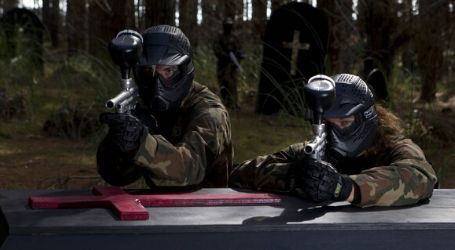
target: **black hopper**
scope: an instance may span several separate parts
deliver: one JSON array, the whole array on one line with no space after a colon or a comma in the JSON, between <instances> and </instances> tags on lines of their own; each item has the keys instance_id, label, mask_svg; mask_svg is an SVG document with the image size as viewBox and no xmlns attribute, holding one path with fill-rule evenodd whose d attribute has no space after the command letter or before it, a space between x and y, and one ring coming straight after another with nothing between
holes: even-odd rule
<instances>
[{"instance_id":1,"label":"black hopper","mask_svg":"<svg viewBox=\"0 0 455 250\"><path fill-rule=\"evenodd\" d=\"M266 28L263 44L263 56L260 75L256 112L264 114L273 114L281 110L285 110L295 115L302 115L304 102L303 93L303 84L311 77L317 74L325 73L325 67L324 63L328 45L328 19L325 13L321 10L304 3L292 2L282 6L273 12Z\"/></svg>"}]
</instances>

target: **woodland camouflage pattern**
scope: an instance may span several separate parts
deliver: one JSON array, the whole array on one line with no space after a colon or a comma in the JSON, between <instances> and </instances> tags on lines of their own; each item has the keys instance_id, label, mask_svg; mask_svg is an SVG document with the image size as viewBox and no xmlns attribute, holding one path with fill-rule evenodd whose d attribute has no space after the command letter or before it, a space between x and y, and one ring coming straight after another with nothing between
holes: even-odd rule
<instances>
[{"instance_id":1,"label":"woodland camouflage pattern","mask_svg":"<svg viewBox=\"0 0 455 250\"><path fill-rule=\"evenodd\" d=\"M228 169L232 164L233 151L231 141L230 120L226 110L217 96L211 92L207 88L195 83L191 91L184 101L181 108L180 117L172 130L170 141L160 135L148 135L140 147L134 159L137 164L146 169L148 173L147 177L157 186L181 186L201 184L205 186L221 187L227 185Z\"/></svg>"},{"instance_id":2,"label":"woodland camouflage pattern","mask_svg":"<svg viewBox=\"0 0 455 250\"><path fill-rule=\"evenodd\" d=\"M338 171L343 174L347 174L360 187L361 199L357 205L362 207L375 206L398 206L414 204L421 200L431 197L437 178L432 166L427 162L421 149L409 139L400 136L395 138L392 143L385 151L374 156L364 156L348 159L335 165ZM231 173L230 185L233 187L248 188L278 192L288 192L293 190L293 182L289 171L293 163L304 158L304 143L296 143L279 152L265 156L261 156L238 165Z\"/></svg>"},{"instance_id":3,"label":"woodland camouflage pattern","mask_svg":"<svg viewBox=\"0 0 455 250\"><path fill-rule=\"evenodd\" d=\"M233 151L231 141L230 121L228 113L218 97L210 91L206 87L194 82L189 93L185 98L173 122L168 125L161 125L170 133L150 134L146 135L136 154L129 163L123 164L116 162L105 167L98 163L98 171L107 182L121 185L128 184L121 180L135 179L142 175L150 186L189 186L196 185L206 187L226 187L228 179L228 170L232 165ZM103 158L112 158L112 154Z\"/></svg>"}]
</instances>

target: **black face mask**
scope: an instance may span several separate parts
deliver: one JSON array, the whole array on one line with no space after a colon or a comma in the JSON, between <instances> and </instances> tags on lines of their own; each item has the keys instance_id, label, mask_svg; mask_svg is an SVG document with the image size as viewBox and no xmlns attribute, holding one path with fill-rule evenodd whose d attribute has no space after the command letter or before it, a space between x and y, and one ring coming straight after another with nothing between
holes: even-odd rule
<instances>
[{"instance_id":1,"label":"black face mask","mask_svg":"<svg viewBox=\"0 0 455 250\"><path fill-rule=\"evenodd\" d=\"M163 80L158 77L155 80L155 94L152 100L151 107L153 111L158 112L174 111L178 109L184 97L188 94L191 84L187 84L183 83L179 85L178 83L173 83L175 84L170 86L165 84Z\"/></svg>"},{"instance_id":2,"label":"black face mask","mask_svg":"<svg viewBox=\"0 0 455 250\"><path fill-rule=\"evenodd\" d=\"M177 110L180 106L181 102L188 93L192 84L193 74L192 70L189 74L185 75L181 72L185 72L185 70L181 65L172 76L166 80L160 75L155 72L155 66L136 66L136 78L138 83L139 93L141 97L146 104L154 113L172 112Z\"/></svg>"},{"instance_id":3,"label":"black face mask","mask_svg":"<svg viewBox=\"0 0 455 250\"><path fill-rule=\"evenodd\" d=\"M333 125L329 127L329 140L330 150L336 151L340 156L345 157L357 157L360 153L368 148L373 142L375 137L378 124L378 120L376 112L373 105L365 111L360 112L355 115L355 121L349 127L342 129L338 128Z\"/></svg>"}]
</instances>

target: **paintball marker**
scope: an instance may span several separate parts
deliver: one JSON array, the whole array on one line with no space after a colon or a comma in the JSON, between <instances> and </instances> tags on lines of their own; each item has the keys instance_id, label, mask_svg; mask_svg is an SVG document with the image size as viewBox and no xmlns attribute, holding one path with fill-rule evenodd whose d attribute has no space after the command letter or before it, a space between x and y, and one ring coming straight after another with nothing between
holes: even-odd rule
<instances>
[{"instance_id":1,"label":"paintball marker","mask_svg":"<svg viewBox=\"0 0 455 250\"><path fill-rule=\"evenodd\" d=\"M233 51L230 51L229 53L229 57L232 63L241 71L243 71L243 69L239 62L238 58L237 57Z\"/></svg>"},{"instance_id":2,"label":"paintball marker","mask_svg":"<svg viewBox=\"0 0 455 250\"><path fill-rule=\"evenodd\" d=\"M109 50L112 60L120 67L121 73L121 85L122 91L113 98L108 100L105 104L106 108L113 109L118 113L128 113L135 108L139 98L138 90L136 85L130 76L131 68L137 63L142 52L142 44L143 40L141 35L135 31L126 29L120 32L117 35L109 44Z\"/></svg>"},{"instance_id":3,"label":"paintball marker","mask_svg":"<svg viewBox=\"0 0 455 250\"><path fill-rule=\"evenodd\" d=\"M325 149L327 141L326 139L327 135L325 125L323 122L323 113L331 107L335 101L335 82L329 77L325 75L316 75L309 79L308 83L304 87L305 100L309 109L311 110L312 116L311 120L314 137L311 141L307 142L304 147L304 152L310 157L318 161L324 158Z\"/></svg>"}]
</instances>

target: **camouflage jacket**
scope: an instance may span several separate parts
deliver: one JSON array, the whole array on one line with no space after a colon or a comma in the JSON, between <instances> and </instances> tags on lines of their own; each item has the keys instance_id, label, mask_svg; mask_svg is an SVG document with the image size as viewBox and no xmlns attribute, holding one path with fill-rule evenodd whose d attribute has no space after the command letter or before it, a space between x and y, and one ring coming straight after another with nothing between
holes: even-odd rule
<instances>
[{"instance_id":1,"label":"camouflage jacket","mask_svg":"<svg viewBox=\"0 0 455 250\"><path fill-rule=\"evenodd\" d=\"M125 156L120 156L107 145L101 143L97 152L98 171L109 184L119 185L127 185L143 175L149 186L182 186L227 187L228 171L232 165L233 151L231 141L230 119L228 113L218 97L206 87L194 82L189 94L184 99L178 112L171 117L167 117L161 125L159 118L155 133L144 135L143 141L135 155ZM146 118L138 116L146 124Z\"/></svg>"},{"instance_id":2,"label":"camouflage jacket","mask_svg":"<svg viewBox=\"0 0 455 250\"><path fill-rule=\"evenodd\" d=\"M372 156L366 156L348 159L340 162L335 166L340 173L348 175L359 187L361 196L358 205L362 207L375 206L397 206L414 204L421 200L431 197L437 178L432 166L427 162L421 149L409 139L400 136L382 153ZM249 188L279 192L288 192L294 189L290 176L290 167L292 163L305 157L303 150L304 143L296 143L279 152L269 155L258 157L240 164L231 172L230 183L231 187Z\"/></svg>"}]
</instances>

